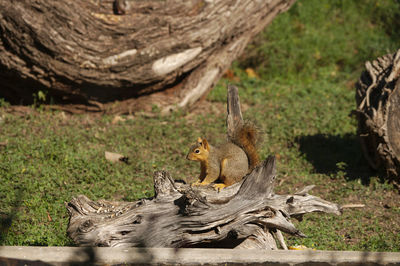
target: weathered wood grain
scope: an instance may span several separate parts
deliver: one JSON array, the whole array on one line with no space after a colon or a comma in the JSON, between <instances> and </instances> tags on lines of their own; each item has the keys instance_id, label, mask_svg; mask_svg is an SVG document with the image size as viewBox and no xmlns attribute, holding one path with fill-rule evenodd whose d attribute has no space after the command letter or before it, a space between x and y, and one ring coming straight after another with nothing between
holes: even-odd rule
<instances>
[{"instance_id":1,"label":"weathered wood grain","mask_svg":"<svg viewBox=\"0 0 400 266\"><path fill-rule=\"evenodd\" d=\"M282 248L286 247L280 231L300 237L306 236L290 222L291 217L298 218L309 212L323 212L340 214L340 206L310 195L305 192L300 195L276 195L270 190L271 184L275 178L275 158L271 156L245 178L242 182L224 189L224 197L220 197L218 192L211 187L203 188L193 188L188 185L174 182L168 173L164 171L159 171L154 174L154 180L156 195L153 199L144 199L136 202L128 203L103 201L95 202L84 196L79 196L67 204L67 208L70 214L70 222L68 228L68 234L78 245L131 247L135 246L158 247L224 247L277 249L277 240Z\"/></svg>"},{"instance_id":2,"label":"weathered wood grain","mask_svg":"<svg viewBox=\"0 0 400 266\"><path fill-rule=\"evenodd\" d=\"M356 112L358 121L358 134L360 139L364 154L370 166L375 169L384 169L389 180L393 181L396 186L400 189L400 85L400 49L396 53L383 56L371 62L366 62L366 69L362 74L356 86L356 96L357 108Z\"/></svg>"}]
</instances>

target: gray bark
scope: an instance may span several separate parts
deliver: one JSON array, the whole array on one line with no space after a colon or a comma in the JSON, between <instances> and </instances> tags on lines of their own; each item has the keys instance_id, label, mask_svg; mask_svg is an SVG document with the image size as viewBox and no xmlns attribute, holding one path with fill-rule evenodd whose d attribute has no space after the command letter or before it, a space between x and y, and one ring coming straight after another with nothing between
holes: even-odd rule
<instances>
[{"instance_id":1,"label":"gray bark","mask_svg":"<svg viewBox=\"0 0 400 266\"><path fill-rule=\"evenodd\" d=\"M278 195L267 192L272 190L270 185L275 177L275 157L270 157L241 182L224 189L219 193L212 188L192 188L191 186L175 183L167 172L159 171L154 174L154 181L156 194L154 198L129 203L102 201L95 202L82 195L68 203L67 208L70 214L70 220L68 228L68 234L78 245L87 246L109 246L130 247L134 246L157 247L217 247L277 249L279 243L282 248L286 248L281 232L301 237L306 236L290 222L291 216L300 219L305 213L316 212L323 212L339 214L341 210L340 206L310 195L306 192L292 195Z\"/></svg>"}]
</instances>

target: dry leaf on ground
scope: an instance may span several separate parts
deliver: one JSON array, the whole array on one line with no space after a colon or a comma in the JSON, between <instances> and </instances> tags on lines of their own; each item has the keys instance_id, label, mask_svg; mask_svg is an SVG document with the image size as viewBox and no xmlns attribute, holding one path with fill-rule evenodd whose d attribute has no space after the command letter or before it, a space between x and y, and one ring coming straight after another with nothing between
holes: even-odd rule
<instances>
[{"instance_id":1,"label":"dry leaf on ground","mask_svg":"<svg viewBox=\"0 0 400 266\"><path fill-rule=\"evenodd\" d=\"M126 120L126 119L122 117L117 115L117 116L114 117L111 123L113 124L117 124L119 122L125 122Z\"/></svg>"},{"instance_id":2,"label":"dry leaf on ground","mask_svg":"<svg viewBox=\"0 0 400 266\"><path fill-rule=\"evenodd\" d=\"M106 160L114 163L117 162L121 162L128 163L128 157L125 156L120 154L109 152L105 151L105 156Z\"/></svg>"}]
</instances>

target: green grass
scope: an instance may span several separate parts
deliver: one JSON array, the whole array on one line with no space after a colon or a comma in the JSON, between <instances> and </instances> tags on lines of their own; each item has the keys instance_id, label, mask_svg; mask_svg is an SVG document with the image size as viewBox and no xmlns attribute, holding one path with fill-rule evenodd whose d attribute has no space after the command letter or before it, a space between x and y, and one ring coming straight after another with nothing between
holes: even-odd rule
<instances>
[{"instance_id":1,"label":"green grass","mask_svg":"<svg viewBox=\"0 0 400 266\"><path fill-rule=\"evenodd\" d=\"M346 209L342 216L323 214L310 214L295 225L309 237L304 239L287 236L289 245L301 244L319 249L342 250L400 251L400 195L376 173L371 171L363 157L356 136L356 120L348 114L355 108L354 85L362 71L365 61L396 50L400 39L400 22L394 18L400 15L400 5L394 1L328 1L304 0L296 3L289 11L278 16L266 30L258 36L232 68L239 81L221 80L203 105L194 113L177 112L168 117L157 116L150 118L137 115L115 125L111 116L82 115L70 116L62 113L34 109L22 116L7 112L7 102L0 99L0 143L7 143L0 146L0 217L2 224L1 245L73 245L66 235L68 216L64 203L81 193L95 200L102 199L130 201L153 195L152 175L155 170L167 169L174 178L192 181L199 171L198 165L184 159L190 145L199 136L206 136L212 144L225 140L225 117L226 83L231 82L238 86L245 117L254 121L262 130L265 137L260 151L263 158L275 153L278 159L277 194L291 193L307 185L316 184L312 194L337 203L362 203L367 205L362 209ZM118 152L129 157L130 164L113 164L105 160L104 151ZM244 69L252 67L261 78L249 78Z\"/></svg>"}]
</instances>

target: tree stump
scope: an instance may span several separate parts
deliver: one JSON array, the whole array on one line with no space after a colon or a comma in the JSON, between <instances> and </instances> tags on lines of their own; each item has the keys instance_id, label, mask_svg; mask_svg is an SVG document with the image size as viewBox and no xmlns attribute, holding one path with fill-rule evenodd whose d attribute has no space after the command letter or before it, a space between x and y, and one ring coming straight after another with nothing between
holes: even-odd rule
<instances>
[{"instance_id":1,"label":"tree stump","mask_svg":"<svg viewBox=\"0 0 400 266\"><path fill-rule=\"evenodd\" d=\"M149 1L135 0L58 0L16 1L0 0L0 82L4 88L0 92L0 96L15 104L31 104L34 96L41 92L38 98L42 101L59 103L61 105L51 107L73 112L97 111L113 113L125 113L139 110L150 111L156 104L165 114L172 109L188 107L204 97L228 68L233 60L238 57L252 37L262 30L275 16L289 8L296 0L235 1L213 0L192 0L188 1L168 0L164 1L154 0Z\"/></svg>"},{"instance_id":2,"label":"tree stump","mask_svg":"<svg viewBox=\"0 0 400 266\"><path fill-rule=\"evenodd\" d=\"M241 181L218 192L212 186L202 187L193 187L189 185L174 181L166 171L158 171L153 174L155 197L134 202L112 202L103 200L95 202L82 195L71 200L66 206L70 216L67 232L76 244L84 246L155 247L218 247L241 248L257 248L273 250L278 248L287 249L282 232L301 237L306 236L291 223L290 218L302 219L303 214L314 212L322 212L340 214L341 206L307 194L314 186L309 186L291 195L275 195L274 190L274 185L276 174L276 161L274 156L270 156ZM234 132L233 128L243 123L237 87L229 86L228 91L228 102L227 131L228 135Z\"/></svg>"},{"instance_id":3,"label":"tree stump","mask_svg":"<svg viewBox=\"0 0 400 266\"><path fill-rule=\"evenodd\" d=\"M400 189L400 78L400 49L396 53L387 55L380 57L372 62L366 62L366 69L362 74L356 86L356 96L357 108L356 112L358 121L358 134L360 139L364 154L370 166L374 169L384 169L389 179Z\"/></svg>"}]
</instances>

